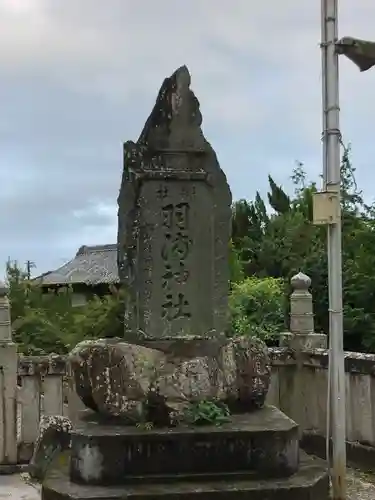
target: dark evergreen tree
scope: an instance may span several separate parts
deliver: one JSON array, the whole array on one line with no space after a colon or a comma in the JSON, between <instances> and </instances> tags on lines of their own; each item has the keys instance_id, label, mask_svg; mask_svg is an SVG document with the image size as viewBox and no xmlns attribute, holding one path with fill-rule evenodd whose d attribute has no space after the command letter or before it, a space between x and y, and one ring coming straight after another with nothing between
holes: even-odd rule
<instances>
[{"instance_id":1,"label":"dark evergreen tree","mask_svg":"<svg viewBox=\"0 0 375 500\"><path fill-rule=\"evenodd\" d=\"M269 174L268 178L271 191L268 194L268 200L271 207L279 214L284 214L290 211L290 200L289 196L285 193L281 187L276 184L271 176Z\"/></svg>"}]
</instances>

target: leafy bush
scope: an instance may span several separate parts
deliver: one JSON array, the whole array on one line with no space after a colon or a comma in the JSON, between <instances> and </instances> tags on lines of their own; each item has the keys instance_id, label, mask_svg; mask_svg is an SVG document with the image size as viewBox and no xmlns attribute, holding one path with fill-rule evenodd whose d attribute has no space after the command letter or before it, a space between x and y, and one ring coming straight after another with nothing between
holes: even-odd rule
<instances>
[{"instance_id":1,"label":"leafy bush","mask_svg":"<svg viewBox=\"0 0 375 500\"><path fill-rule=\"evenodd\" d=\"M124 292L114 287L110 289L110 293L101 297L95 296L84 306L76 309L73 318L73 329L70 344L72 347L80 341L92 338L119 337L123 337L124 333Z\"/></svg>"},{"instance_id":2,"label":"leafy bush","mask_svg":"<svg viewBox=\"0 0 375 500\"><path fill-rule=\"evenodd\" d=\"M191 403L187 409L185 415L186 422L192 425L214 425L219 426L230 421L230 412L228 406L222 402L216 401L203 400L197 402Z\"/></svg>"},{"instance_id":3,"label":"leafy bush","mask_svg":"<svg viewBox=\"0 0 375 500\"><path fill-rule=\"evenodd\" d=\"M235 334L255 336L266 341L274 341L285 328L286 297L284 283L281 279L271 278L264 278L250 277L240 283L234 284L229 300L231 319L232 333Z\"/></svg>"},{"instance_id":4,"label":"leafy bush","mask_svg":"<svg viewBox=\"0 0 375 500\"><path fill-rule=\"evenodd\" d=\"M80 341L94 338L122 336L124 331L123 317L124 307L124 294L115 287L111 288L108 294L102 297L95 296L82 307L72 307L72 287L61 287L58 292L52 291L45 293L38 284L26 279L26 274L18 267L17 263L7 263L7 282L9 289L9 297L11 304L11 316L14 340L18 343L19 352L29 355L35 355L52 353L65 354Z\"/></svg>"}]
</instances>

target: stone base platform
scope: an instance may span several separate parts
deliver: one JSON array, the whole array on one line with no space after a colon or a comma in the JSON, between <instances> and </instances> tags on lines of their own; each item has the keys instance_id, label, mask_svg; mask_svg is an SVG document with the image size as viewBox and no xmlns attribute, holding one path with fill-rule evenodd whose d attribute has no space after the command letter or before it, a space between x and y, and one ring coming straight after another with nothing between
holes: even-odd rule
<instances>
[{"instance_id":1,"label":"stone base platform","mask_svg":"<svg viewBox=\"0 0 375 500\"><path fill-rule=\"evenodd\" d=\"M72 481L79 484L100 485L132 484L167 480L172 482L176 477L194 481L197 474L205 481L224 473L232 474L234 478L251 474L257 478L290 476L298 470L299 458L298 425L275 407L269 406L250 413L232 416L229 423L219 426L207 426L197 427L181 426L174 428L155 428L147 430L129 426L99 423L99 417L92 413L88 413L72 433L72 441L70 475Z\"/></svg>"},{"instance_id":2,"label":"stone base platform","mask_svg":"<svg viewBox=\"0 0 375 500\"><path fill-rule=\"evenodd\" d=\"M290 477L281 479L252 479L234 480L230 474L222 474L219 481L184 481L161 484L141 484L129 486L107 486L77 485L69 480L67 470L52 470L42 489L42 500L154 500L158 499L175 500L243 500L251 498L251 500L329 500L329 481L325 462L319 459L309 457L301 452L300 466L299 471Z\"/></svg>"}]
</instances>

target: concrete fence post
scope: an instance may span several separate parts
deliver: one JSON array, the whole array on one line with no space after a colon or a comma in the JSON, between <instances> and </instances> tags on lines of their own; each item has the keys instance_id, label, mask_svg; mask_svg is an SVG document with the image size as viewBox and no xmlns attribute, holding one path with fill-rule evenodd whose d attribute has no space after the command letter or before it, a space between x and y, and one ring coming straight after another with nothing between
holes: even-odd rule
<instances>
[{"instance_id":1,"label":"concrete fence post","mask_svg":"<svg viewBox=\"0 0 375 500\"><path fill-rule=\"evenodd\" d=\"M306 350L316 348L327 348L327 336L323 333L314 333L313 299L309 289L311 285L311 278L300 272L291 278L291 284L293 291L290 297L290 331L281 334L280 341L280 346L287 347L297 350Z\"/></svg>"},{"instance_id":2,"label":"concrete fence post","mask_svg":"<svg viewBox=\"0 0 375 500\"><path fill-rule=\"evenodd\" d=\"M0 466L13 465L17 463L17 367L18 361L17 346L12 340L11 318L10 311L10 303L8 297L8 289L6 285L0 281Z\"/></svg>"},{"instance_id":3,"label":"concrete fence post","mask_svg":"<svg viewBox=\"0 0 375 500\"><path fill-rule=\"evenodd\" d=\"M305 371L303 363L303 351L316 348L326 348L327 342L327 336L321 333L317 334L314 329L313 299L310 292L311 280L307 275L300 272L291 279L291 283L293 291L290 297L290 331L282 334L280 338L280 346L289 348L294 351L295 364L280 370L279 383L280 409L299 424L299 434L301 438L310 420L307 413L310 407L307 403L313 398L313 390L310 370Z\"/></svg>"}]
</instances>

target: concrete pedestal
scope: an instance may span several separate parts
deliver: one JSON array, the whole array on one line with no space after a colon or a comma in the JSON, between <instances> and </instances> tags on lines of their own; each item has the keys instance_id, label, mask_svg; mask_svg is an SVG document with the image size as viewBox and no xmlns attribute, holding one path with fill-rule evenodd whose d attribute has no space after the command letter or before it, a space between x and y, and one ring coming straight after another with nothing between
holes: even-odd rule
<instances>
[{"instance_id":1,"label":"concrete pedestal","mask_svg":"<svg viewBox=\"0 0 375 500\"><path fill-rule=\"evenodd\" d=\"M194 481L187 481L182 478L178 481L148 484L142 484L123 486L98 486L78 485L70 481L67 470L53 470L42 488L42 500L154 500L158 499L175 500L245 500L249 499L254 500L329 500L329 480L326 470L326 465L322 460L309 457L302 453L299 471L295 474L288 478L276 479L254 479L250 476L241 480L234 478L229 474L223 474L215 480L207 481L202 481L198 478Z\"/></svg>"},{"instance_id":2,"label":"concrete pedestal","mask_svg":"<svg viewBox=\"0 0 375 500\"><path fill-rule=\"evenodd\" d=\"M298 425L274 407L266 407L253 413L232 416L232 422L219 427L188 427L142 430L133 427L101 423L91 414L86 414L72 434L72 447L68 463L53 468L43 485L42 500L146 500L165 498L172 500L207 499L222 498L226 500L251 498L255 500L328 500L329 486L325 463L304 455L299 461Z\"/></svg>"},{"instance_id":3,"label":"concrete pedestal","mask_svg":"<svg viewBox=\"0 0 375 500\"><path fill-rule=\"evenodd\" d=\"M169 479L176 475L194 479L196 473L208 479L212 476L226 472L244 474L252 473L258 477L284 477L292 474L298 470L298 425L274 407L270 406L248 414L234 415L229 423L219 426L156 428L146 431L133 426L107 425L98 424L94 413L72 432L72 443L70 477L75 483L103 485L144 482L152 482L154 476L161 476Z\"/></svg>"}]
</instances>

